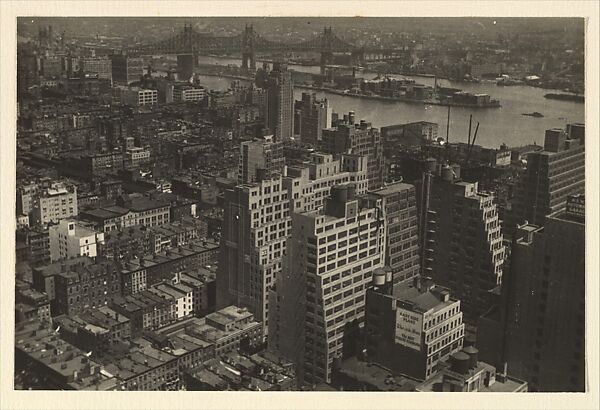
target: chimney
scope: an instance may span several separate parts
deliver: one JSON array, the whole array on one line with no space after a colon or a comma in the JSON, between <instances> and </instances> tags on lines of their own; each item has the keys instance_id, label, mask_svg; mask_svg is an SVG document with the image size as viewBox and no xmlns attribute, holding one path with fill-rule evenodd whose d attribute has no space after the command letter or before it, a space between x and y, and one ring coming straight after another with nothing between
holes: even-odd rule
<instances>
[{"instance_id":1,"label":"chimney","mask_svg":"<svg viewBox=\"0 0 600 410\"><path fill-rule=\"evenodd\" d=\"M507 362L504 362L499 370L501 370L496 373L496 378L499 382L503 383L506 381L507 377Z\"/></svg>"}]
</instances>

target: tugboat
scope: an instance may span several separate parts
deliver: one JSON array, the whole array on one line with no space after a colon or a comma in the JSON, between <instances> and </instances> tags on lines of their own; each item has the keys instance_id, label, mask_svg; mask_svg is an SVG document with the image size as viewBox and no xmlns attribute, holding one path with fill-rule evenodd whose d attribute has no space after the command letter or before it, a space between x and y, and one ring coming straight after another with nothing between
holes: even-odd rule
<instances>
[{"instance_id":1,"label":"tugboat","mask_svg":"<svg viewBox=\"0 0 600 410\"><path fill-rule=\"evenodd\" d=\"M538 118L544 117L544 115L538 112L534 112L532 113L523 113L522 115L526 116L530 116Z\"/></svg>"}]
</instances>

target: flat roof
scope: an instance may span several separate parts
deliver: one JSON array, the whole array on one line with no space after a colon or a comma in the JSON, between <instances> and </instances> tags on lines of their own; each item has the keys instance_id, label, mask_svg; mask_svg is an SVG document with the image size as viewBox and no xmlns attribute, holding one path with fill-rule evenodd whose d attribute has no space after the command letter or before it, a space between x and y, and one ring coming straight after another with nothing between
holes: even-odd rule
<instances>
[{"instance_id":1,"label":"flat roof","mask_svg":"<svg viewBox=\"0 0 600 410\"><path fill-rule=\"evenodd\" d=\"M394 373L378 364L360 361L354 357L342 362L340 372L349 376L357 381L367 383L375 387L381 391L414 391L419 381L410 377Z\"/></svg>"},{"instance_id":2,"label":"flat roof","mask_svg":"<svg viewBox=\"0 0 600 410\"><path fill-rule=\"evenodd\" d=\"M430 288L424 285L421 291L414 286L402 287L394 287L393 296L400 301L405 302L409 302L424 313L433 310L439 310L449 305L457 302L458 301L449 297L449 300L445 302L440 299L434 292L441 292L445 291L450 292L447 289L436 286Z\"/></svg>"},{"instance_id":3,"label":"flat roof","mask_svg":"<svg viewBox=\"0 0 600 410\"><path fill-rule=\"evenodd\" d=\"M395 182L379 189L374 191L369 192L377 195L388 195L413 188L414 190L415 186L414 185L402 182Z\"/></svg>"},{"instance_id":4,"label":"flat roof","mask_svg":"<svg viewBox=\"0 0 600 410\"><path fill-rule=\"evenodd\" d=\"M498 393L503 392L515 392L517 389L522 388L525 382L509 376L503 381L498 381L498 374L496 371L496 381L490 386L484 387L478 391L481 392L494 392ZM443 381L444 371L440 371L434 375L434 376L418 385L417 390L423 392L432 392L436 390ZM490 365L484 362L479 361L477 368L470 370L468 377L472 376L477 372L487 369L495 372L495 369Z\"/></svg>"}]
</instances>

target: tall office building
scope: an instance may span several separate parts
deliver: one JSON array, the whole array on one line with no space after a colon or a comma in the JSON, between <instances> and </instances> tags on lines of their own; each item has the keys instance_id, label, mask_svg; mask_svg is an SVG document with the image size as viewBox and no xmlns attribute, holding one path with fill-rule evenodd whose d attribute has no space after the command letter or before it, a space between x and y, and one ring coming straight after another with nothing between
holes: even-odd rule
<instances>
[{"instance_id":1,"label":"tall office building","mask_svg":"<svg viewBox=\"0 0 600 410\"><path fill-rule=\"evenodd\" d=\"M79 65L84 72L97 73L99 78L112 80L112 60L107 57L86 57L82 58Z\"/></svg>"},{"instance_id":2,"label":"tall office building","mask_svg":"<svg viewBox=\"0 0 600 410\"><path fill-rule=\"evenodd\" d=\"M369 190L375 190L380 188L383 184L383 176L384 168L383 151L379 129L371 127L371 124L363 120L356 124L354 112L349 112L342 120L334 121L332 128L324 129L322 133L321 149L326 152L334 154L345 153L349 153L368 157L368 168Z\"/></svg>"},{"instance_id":3,"label":"tall office building","mask_svg":"<svg viewBox=\"0 0 600 410\"><path fill-rule=\"evenodd\" d=\"M140 80L143 75L144 65L144 58L139 58L129 57L125 55L114 55L111 57L112 63L112 75L113 83L119 85L129 85L129 84Z\"/></svg>"},{"instance_id":4,"label":"tall office building","mask_svg":"<svg viewBox=\"0 0 600 410\"><path fill-rule=\"evenodd\" d=\"M285 262L285 270L278 278L278 286L281 277L282 288L288 292L271 299L284 306L273 308L270 335L279 352L295 363L300 383L312 385L322 382L330 382L334 360L353 354L352 345L358 338L357 332L364 322L366 290L376 269L383 267L385 250L385 224L377 208L362 207L356 195L353 183L331 187L331 194L322 210L297 213L293 213L292 235L287 244Z\"/></svg>"},{"instance_id":5,"label":"tall office building","mask_svg":"<svg viewBox=\"0 0 600 410\"><path fill-rule=\"evenodd\" d=\"M452 292L461 302L466 322L472 322L491 306L491 292L501 283L505 251L499 218L493 195L479 190L477 183L460 181L460 167L444 165L440 170L440 175L431 179L431 183L424 188L422 209L426 213L421 226L423 238L423 272L425 276L431 276L435 282L442 286L450 288Z\"/></svg>"},{"instance_id":6,"label":"tall office building","mask_svg":"<svg viewBox=\"0 0 600 410\"><path fill-rule=\"evenodd\" d=\"M371 192L365 196L366 200L374 206L380 201L386 224L386 246L385 265L391 269L394 285L410 282L415 278L419 276L420 270L419 241L419 234L415 186L405 183L397 182L375 191Z\"/></svg>"},{"instance_id":7,"label":"tall office building","mask_svg":"<svg viewBox=\"0 0 600 410\"><path fill-rule=\"evenodd\" d=\"M565 130L557 128L547 130L545 136L544 151L529 154L527 158L527 168L515 187L515 194L512 208L513 216L508 227L510 232L518 224L526 222L540 226L544 225L546 216L565 208L568 195L584 193L585 189L585 124L569 124Z\"/></svg>"},{"instance_id":8,"label":"tall office building","mask_svg":"<svg viewBox=\"0 0 600 410\"><path fill-rule=\"evenodd\" d=\"M367 171L367 158L349 154L343 154L336 158L332 155L316 152L312 152L307 163L287 167L287 173L283 180L283 184L287 190L290 201L290 212L300 212L316 210L321 208L330 194L331 186L347 183L354 183L356 193L360 195L366 193L368 188Z\"/></svg>"},{"instance_id":9,"label":"tall office building","mask_svg":"<svg viewBox=\"0 0 600 410\"><path fill-rule=\"evenodd\" d=\"M317 99L315 93L302 93L302 97L301 101L296 101L294 124L294 134L299 136L302 142L317 146L322 138L322 130L326 128L330 128L332 124L332 109L327 99Z\"/></svg>"},{"instance_id":10,"label":"tall office building","mask_svg":"<svg viewBox=\"0 0 600 410\"><path fill-rule=\"evenodd\" d=\"M219 270L217 274L217 308L234 305L248 308L260 322L264 323L263 329L267 332L268 320L268 293L275 281L275 277L281 269L286 240L291 230L288 195L282 184L282 177L278 175L248 184L239 185L225 192L225 209L222 233Z\"/></svg>"},{"instance_id":11,"label":"tall office building","mask_svg":"<svg viewBox=\"0 0 600 410\"><path fill-rule=\"evenodd\" d=\"M267 91L266 106L267 104L266 117L266 125L277 141L283 141L290 140L293 136L294 99L293 94L293 84L291 72L287 70L287 65L279 63L274 63L272 71L268 75L266 86Z\"/></svg>"},{"instance_id":12,"label":"tall office building","mask_svg":"<svg viewBox=\"0 0 600 410\"><path fill-rule=\"evenodd\" d=\"M253 182L259 179L269 178L276 174L283 174L285 163L285 159L283 153L283 144L273 140L273 136L266 136L261 138L257 138L252 141L241 142L239 161L238 183L243 184Z\"/></svg>"},{"instance_id":13,"label":"tall office building","mask_svg":"<svg viewBox=\"0 0 600 410\"><path fill-rule=\"evenodd\" d=\"M504 296L501 319L483 321L478 329L478 345L494 354L489 360L496 360L497 365L508 364L512 374L527 381L532 391L560 392L585 391L585 239L584 198L580 195L568 198L566 209L547 216L544 227L528 224L519 225L514 236L511 254L511 266L503 285ZM501 338L499 343L495 340L484 339L485 335L495 333Z\"/></svg>"}]
</instances>

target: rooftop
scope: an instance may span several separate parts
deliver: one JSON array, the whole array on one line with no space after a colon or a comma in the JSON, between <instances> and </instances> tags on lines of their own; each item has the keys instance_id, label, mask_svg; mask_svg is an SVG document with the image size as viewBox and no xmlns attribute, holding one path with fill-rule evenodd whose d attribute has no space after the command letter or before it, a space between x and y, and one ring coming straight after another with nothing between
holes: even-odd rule
<instances>
[{"instance_id":1,"label":"rooftop","mask_svg":"<svg viewBox=\"0 0 600 410\"><path fill-rule=\"evenodd\" d=\"M365 383L380 391L414 391L419 382L418 380L402 375L397 374L377 364L360 361L355 357L353 357L341 363L340 373L349 377L361 383Z\"/></svg>"},{"instance_id":2,"label":"rooftop","mask_svg":"<svg viewBox=\"0 0 600 410\"><path fill-rule=\"evenodd\" d=\"M480 392L485 392L504 393L520 391L526 383L518 379L508 376L503 381L496 372L494 367L484 362L479 361L476 367L470 370L467 377L471 377L478 373L486 370L496 374L495 382L478 390ZM435 374L434 376L418 385L417 390L421 392L431 392L440 391L445 372L455 373L450 370L446 369Z\"/></svg>"},{"instance_id":3,"label":"rooftop","mask_svg":"<svg viewBox=\"0 0 600 410\"><path fill-rule=\"evenodd\" d=\"M393 296L399 301L412 305L412 309L423 313L431 311L437 311L457 302L457 300L449 297L449 290L440 286L434 285L428 285L424 284L420 289L413 286L402 287L398 286L394 287ZM446 294L448 295L448 300L444 301L443 299Z\"/></svg>"}]
</instances>

